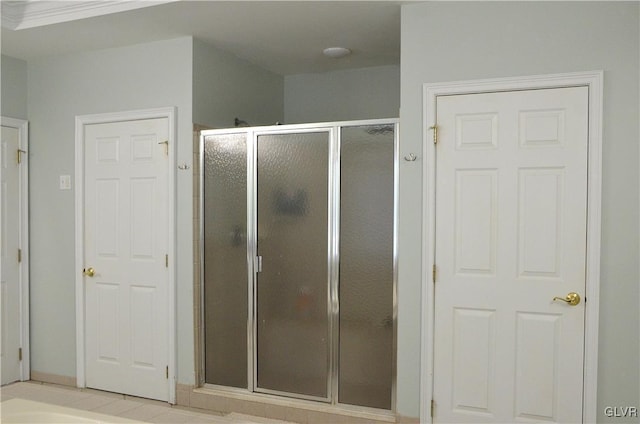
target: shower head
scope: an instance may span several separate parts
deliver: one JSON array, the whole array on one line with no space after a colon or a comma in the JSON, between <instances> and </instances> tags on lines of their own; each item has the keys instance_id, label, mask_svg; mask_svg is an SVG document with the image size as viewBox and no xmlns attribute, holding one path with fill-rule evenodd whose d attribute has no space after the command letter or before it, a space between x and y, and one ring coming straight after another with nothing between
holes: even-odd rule
<instances>
[{"instance_id":1,"label":"shower head","mask_svg":"<svg viewBox=\"0 0 640 424\"><path fill-rule=\"evenodd\" d=\"M248 127L250 126L249 123L236 117L234 120L234 123L235 127Z\"/></svg>"}]
</instances>

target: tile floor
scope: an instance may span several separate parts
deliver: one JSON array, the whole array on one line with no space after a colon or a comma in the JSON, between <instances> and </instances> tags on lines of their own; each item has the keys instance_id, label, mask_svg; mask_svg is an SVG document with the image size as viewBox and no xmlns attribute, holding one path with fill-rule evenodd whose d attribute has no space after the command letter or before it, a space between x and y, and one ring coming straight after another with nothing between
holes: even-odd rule
<instances>
[{"instance_id":1,"label":"tile floor","mask_svg":"<svg viewBox=\"0 0 640 424\"><path fill-rule=\"evenodd\" d=\"M36 382L18 382L0 388L0 396L2 401L17 398L83 410L145 422L154 423L189 424L285 424L287 422L234 413L225 414L191 408L170 405L162 402L88 389L81 389Z\"/></svg>"}]
</instances>

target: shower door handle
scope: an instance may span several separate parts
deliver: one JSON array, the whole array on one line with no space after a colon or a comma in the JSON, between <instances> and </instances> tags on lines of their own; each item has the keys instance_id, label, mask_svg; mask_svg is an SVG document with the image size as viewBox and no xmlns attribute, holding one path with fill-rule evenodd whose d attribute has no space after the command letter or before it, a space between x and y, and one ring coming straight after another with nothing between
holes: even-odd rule
<instances>
[{"instance_id":1,"label":"shower door handle","mask_svg":"<svg viewBox=\"0 0 640 424\"><path fill-rule=\"evenodd\" d=\"M258 273L262 272L262 256L256 256L255 267L255 272Z\"/></svg>"}]
</instances>

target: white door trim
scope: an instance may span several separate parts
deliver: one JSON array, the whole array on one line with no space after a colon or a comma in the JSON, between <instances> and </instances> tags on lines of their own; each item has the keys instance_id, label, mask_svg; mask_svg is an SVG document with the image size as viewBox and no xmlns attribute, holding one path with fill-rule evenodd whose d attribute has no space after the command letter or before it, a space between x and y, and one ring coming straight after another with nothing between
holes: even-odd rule
<instances>
[{"instance_id":1,"label":"white door trim","mask_svg":"<svg viewBox=\"0 0 640 424\"><path fill-rule=\"evenodd\" d=\"M30 285L29 274L29 201L28 167L29 165L28 154L29 150L28 121L20 119L11 118L2 116L0 125L17 129L19 138L19 148L27 153L22 156L24 162L19 172L20 190L19 194L20 198L19 212L20 222L20 243L22 254L20 268L20 315L21 319L20 324L20 332L22 352L22 357L20 373L21 381L25 381L30 379L30 335L29 330L30 326L29 319L29 289Z\"/></svg>"},{"instance_id":2,"label":"white door trim","mask_svg":"<svg viewBox=\"0 0 640 424\"><path fill-rule=\"evenodd\" d=\"M77 387L86 387L85 360L85 290L82 269L84 261L84 143L85 126L94 124L160 118L167 118L169 125L169 137L168 150L169 154L168 173L169 194L168 198L169 208L168 214L170 225L168 237L169 272L168 309L168 384L169 403L176 404L176 350L175 346L176 322L176 239L176 181L175 177L176 161L176 107L160 108L112 113L76 116L75 123L75 177L76 181L75 198L75 242L76 250L75 254L76 316L76 357Z\"/></svg>"},{"instance_id":3,"label":"white door trim","mask_svg":"<svg viewBox=\"0 0 640 424\"><path fill-rule=\"evenodd\" d=\"M583 423L593 423L597 422L597 381L600 273L602 156L603 71L586 72L520 77L423 84L423 184L422 249L423 255L422 290L421 371L421 388L420 417L422 423L431 423L430 409L433 392L433 370L434 304L432 275L431 270L434 264L435 246L435 149L431 127L436 124L436 97L446 95L583 86L589 88L588 184L587 229L586 284L585 329L583 408Z\"/></svg>"}]
</instances>

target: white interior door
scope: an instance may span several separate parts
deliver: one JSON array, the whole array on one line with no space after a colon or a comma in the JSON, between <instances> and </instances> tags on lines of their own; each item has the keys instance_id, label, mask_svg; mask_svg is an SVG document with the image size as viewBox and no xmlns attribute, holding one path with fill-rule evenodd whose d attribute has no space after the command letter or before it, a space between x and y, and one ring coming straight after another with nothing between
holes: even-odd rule
<instances>
[{"instance_id":1,"label":"white interior door","mask_svg":"<svg viewBox=\"0 0 640 424\"><path fill-rule=\"evenodd\" d=\"M167 143L169 126L167 118L152 119L87 125L85 129L84 229L86 381L88 387L161 400L168 400L169 326L168 283L169 196Z\"/></svg>"},{"instance_id":2,"label":"white interior door","mask_svg":"<svg viewBox=\"0 0 640 424\"><path fill-rule=\"evenodd\" d=\"M574 307L562 300L571 292L584 296L585 283L588 117L588 87L551 89L444 96L437 97L438 143L436 147L436 214L435 259L437 274L435 285L434 380L435 422L524 422L529 421L582 422L583 369L585 298Z\"/></svg>"},{"instance_id":3,"label":"white interior door","mask_svg":"<svg viewBox=\"0 0 640 424\"><path fill-rule=\"evenodd\" d=\"M20 380L21 376L19 350L21 346L21 287L20 264L21 258L20 215L20 165L17 160L20 147L20 136L18 128L2 126L1 133L0 171L1 183L0 194L1 198L0 211L1 232L0 253L1 261L0 268L1 312L0 316L1 328L1 381L2 385Z\"/></svg>"}]
</instances>

